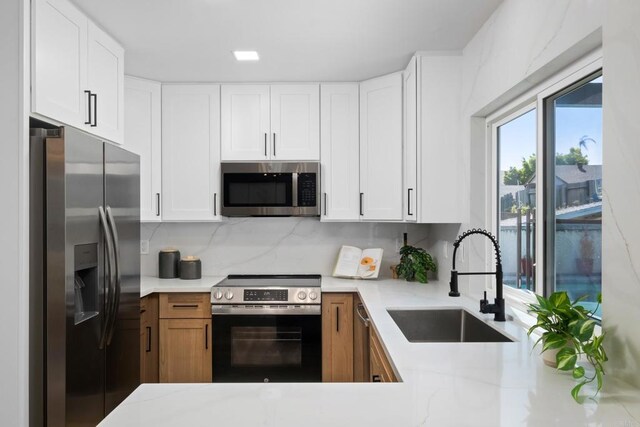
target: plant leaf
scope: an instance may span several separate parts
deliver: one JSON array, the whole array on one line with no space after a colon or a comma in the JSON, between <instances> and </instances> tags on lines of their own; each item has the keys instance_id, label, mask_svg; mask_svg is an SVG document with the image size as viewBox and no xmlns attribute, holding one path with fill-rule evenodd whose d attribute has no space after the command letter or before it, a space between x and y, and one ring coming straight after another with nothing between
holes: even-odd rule
<instances>
[{"instance_id":1,"label":"plant leaf","mask_svg":"<svg viewBox=\"0 0 640 427\"><path fill-rule=\"evenodd\" d=\"M574 347L565 347L559 351L556 357L557 366L557 370L566 371L572 370L575 366L577 361L577 357Z\"/></svg>"},{"instance_id":2,"label":"plant leaf","mask_svg":"<svg viewBox=\"0 0 640 427\"><path fill-rule=\"evenodd\" d=\"M568 295L566 291L561 291L559 292L555 292L549 297L549 301L553 307L562 307L568 305L570 305L570 301Z\"/></svg>"},{"instance_id":3,"label":"plant leaf","mask_svg":"<svg viewBox=\"0 0 640 427\"><path fill-rule=\"evenodd\" d=\"M556 333L548 332L550 333L543 334L543 347L542 352L551 349L555 349L563 347L567 343L567 339L563 336Z\"/></svg>"},{"instance_id":4,"label":"plant leaf","mask_svg":"<svg viewBox=\"0 0 640 427\"><path fill-rule=\"evenodd\" d=\"M596 392L600 390L602 388L603 376L603 371L597 367L596 368L595 370L597 382L597 390Z\"/></svg>"},{"instance_id":5,"label":"plant leaf","mask_svg":"<svg viewBox=\"0 0 640 427\"><path fill-rule=\"evenodd\" d=\"M586 383L586 381L583 381L578 384L571 390L571 394L573 398L576 402L581 404L584 399L580 398L579 394L581 389Z\"/></svg>"},{"instance_id":6,"label":"plant leaf","mask_svg":"<svg viewBox=\"0 0 640 427\"><path fill-rule=\"evenodd\" d=\"M583 377L584 377L585 371L585 369L581 366L577 366L579 367L574 368L572 375L574 379L579 379Z\"/></svg>"}]
</instances>

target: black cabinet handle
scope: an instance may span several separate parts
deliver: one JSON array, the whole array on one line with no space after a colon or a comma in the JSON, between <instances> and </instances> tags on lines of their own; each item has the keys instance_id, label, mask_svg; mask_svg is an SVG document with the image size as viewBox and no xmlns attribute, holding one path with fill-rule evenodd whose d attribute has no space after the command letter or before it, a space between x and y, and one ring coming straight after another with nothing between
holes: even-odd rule
<instances>
[{"instance_id":1,"label":"black cabinet handle","mask_svg":"<svg viewBox=\"0 0 640 427\"><path fill-rule=\"evenodd\" d=\"M336 332L339 332L340 321L339 318L339 306L336 306Z\"/></svg>"},{"instance_id":2,"label":"black cabinet handle","mask_svg":"<svg viewBox=\"0 0 640 427\"><path fill-rule=\"evenodd\" d=\"M364 193L360 193L360 197L359 202L360 206L359 207L360 213L359 211L360 216L363 216L363 197Z\"/></svg>"},{"instance_id":3,"label":"black cabinet handle","mask_svg":"<svg viewBox=\"0 0 640 427\"><path fill-rule=\"evenodd\" d=\"M148 326L146 327L147 331L147 345L146 352L151 352L151 327Z\"/></svg>"},{"instance_id":4,"label":"black cabinet handle","mask_svg":"<svg viewBox=\"0 0 640 427\"><path fill-rule=\"evenodd\" d=\"M91 91L87 90L84 90L84 93L88 95L87 97L88 111L88 121L85 121L84 124L91 124L92 113L91 100L92 96Z\"/></svg>"},{"instance_id":5,"label":"black cabinet handle","mask_svg":"<svg viewBox=\"0 0 640 427\"><path fill-rule=\"evenodd\" d=\"M408 189L407 209L407 215L412 216L413 214L411 211L411 204L410 206L411 200L411 192L414 190L411 188Z\"/></svg>"},{"instance_id":6,"label":"black cabinet handle","mask_svg":"<svg viewBox=\"0 0 640 427\"><path fill-rule=\"evenodd\" d=\"M97 94L90 94L90 95L94 100L94 106L93 113L94 119L92 125L91 123L91 127L97 127L97 112L98 108L97 107L98 105Z\"/></svg>"},{"instance_id":7,"label":"black cabinet handle","mask_svg":"<svg viewBox=\"0 0 640 427\"><path fill-rule=\"evenodd\" d=\"M214 216L217 216L217 193L214 193L213 205L214 209Z\"/></svg>"},{"instance_id":8,"label":"black cabinet handle","mask_svg":"<svg viewBox=\"0 0 640 427\"><path fill-rule=\"evenodd\" d=\"M267 157L267 133L264 133L264 156Z\"/></svg>"},{"instance_id":9,"label":"black cabinet handle","mask_svg":"<svg viewBox=\"0 0 640 427\"><path fill-rule=\"evenodd\" d=\"M160 193L156 193L156 216L160 217Z\"/></svg>"},{"instance_id":10,"label":"black cabinet handle","mask_svg":"<svg viewBox=\"0 0 640 427\"><path fill-rule=\"evenodd\" d=\"M208 324L209 323L205 324L205 349L208 349Z\"/></svg>"},{"instance_id":11,"label":"black cabinet handle","mask_svg":"<svg viewBox=\"0 0 640 427\"><path fill-rule=\"evenodd\" d=\"M324 214L326 217L327 213L327 194L325 191L324 196Z\"/></svg>"},{"instance_id":12,"label":"black cabinet handle","mask_svg":"<svg viewBox=\"0 0 640 427\"><path fill-rule=\"evenodd\" d=\"M198 304L172 304L173 308L198 308Z\"/></svg>"},{"instance_id":13,"label":"black cabinet handle","mask_svg":"<svg viewBox=\"0 0 640 427\"><path fill-rule=\"evenodd\" d=\"M274 131L273 136L273 156L275 159L276 155L276 134Z\"/></svg>"},{"instance_id":14,"label":"black cabinet handle","mask_svg":"<svg viewBox=\"0 0 640 427\"><path fill-rule=\"evenodd\" d=\"M380 375L373 375L372 378L372 382L381 382L381 380Z\"/></svg>"}]
</instances>

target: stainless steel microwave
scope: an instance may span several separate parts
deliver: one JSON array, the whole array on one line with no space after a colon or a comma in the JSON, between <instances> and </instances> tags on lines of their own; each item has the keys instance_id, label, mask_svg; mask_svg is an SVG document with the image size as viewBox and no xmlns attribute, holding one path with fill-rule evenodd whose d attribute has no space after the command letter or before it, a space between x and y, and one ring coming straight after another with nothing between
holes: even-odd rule
<instances>
[{"instance_id":1,"label":"stainless steel microwave","mask_svg":"<svg viewBox=\"0 0 640 427\"><path fill-rule=\"evenodd\" d=\"M222 215L231 217L246 216L320 216L320 166L318 162L265 162L243 163L223 163L221 164L222 182Z\"/></svg>"}]
</instances>

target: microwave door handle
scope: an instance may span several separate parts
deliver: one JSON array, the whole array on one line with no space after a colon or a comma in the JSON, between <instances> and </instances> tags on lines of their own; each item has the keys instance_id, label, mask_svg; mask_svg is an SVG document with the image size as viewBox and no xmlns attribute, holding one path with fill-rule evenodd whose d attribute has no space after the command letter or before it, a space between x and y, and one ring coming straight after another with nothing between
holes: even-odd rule
<instances>
[{"instance_id":1,"label":"microwave door handle","mask_svg":"<svg viewBox=\"0 0 640 427\"><path fill-rule=\"evenodd\" d=\"M293 172L295 173L292 173L292 206L297 208L298 204L298 173Z\"/></svg>"}]
</instances>

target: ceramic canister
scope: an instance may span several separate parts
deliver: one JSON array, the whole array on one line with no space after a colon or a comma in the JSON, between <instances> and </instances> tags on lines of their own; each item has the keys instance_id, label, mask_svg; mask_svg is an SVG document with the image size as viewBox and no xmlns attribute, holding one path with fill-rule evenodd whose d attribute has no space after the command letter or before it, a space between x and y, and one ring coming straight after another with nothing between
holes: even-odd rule
<instances>
[{"instance_id":1,"label":"ceramic canister","mask_svg":"<svg viewBox=\"0 0 640 427\"><path fill-rule=\"evenodd\" d=\"M180 262L180 278L186 280L201 279L201 262L199 258L194 256L187 256L182 258Z\"/></svg>"},{"instance_id":2,"label":"ceramic canister","mask_svg":"<svg viewBox=\"0 0 640 427\"><path fill-rule=\"evenodd\" d=\"M176 278L180 277L179 272L180 252L176 249L172 248L167 248L159 251L159 272L158 277L167 279L172 278Z\"/></svg>"}]
</instances>

